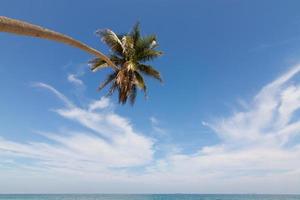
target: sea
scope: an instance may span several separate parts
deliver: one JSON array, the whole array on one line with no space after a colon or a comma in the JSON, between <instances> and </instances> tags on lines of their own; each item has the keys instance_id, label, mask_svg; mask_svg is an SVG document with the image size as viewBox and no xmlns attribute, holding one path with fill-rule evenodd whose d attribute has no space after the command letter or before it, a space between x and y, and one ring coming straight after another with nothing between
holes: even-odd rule
<instances>
[{"instance_id":1,"label":"sea","mask_svg":"<svg viewBox=\"0 0 300 200\"><path fill-rule=\"evenodd\" d=\"M300 200L300 195L268 195L248 194L244 195L240 194L0 194L0 200Z\"/></svg>"}]
</instances>

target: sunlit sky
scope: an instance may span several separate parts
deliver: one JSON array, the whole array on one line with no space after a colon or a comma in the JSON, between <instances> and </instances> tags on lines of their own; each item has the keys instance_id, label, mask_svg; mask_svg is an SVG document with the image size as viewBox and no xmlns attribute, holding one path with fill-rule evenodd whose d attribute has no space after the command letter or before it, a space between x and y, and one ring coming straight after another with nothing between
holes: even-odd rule
<instances>
[{"instance_id":1,"label":"sunlit sky","mask_svg":"<svg viewBox=\"0 0 300 200\"><path fill-rule=\"evenodd\" d=\"M134 106L117 104L117 96L104 98L106 91L100 92L95 91L99 84L111 70L107 69L96 73L90 72L87 62L94 57L72 47L49 41L0 33L0 193L213 193L300 193L300 122L298 110L300 106L300 58L300 1L258 0L230 0L174 1L168 0L82 1L53 0L49 1L29 0L25 1L1 0L0 15L23 20L67 34L90 45L107 54L109 50L94 33L98 29L109 28L118 33L127 33L136 21L140 21L143 34L157 33L160 48L165 55L150 63L161 72L164 80L163 84L147 78L149 96L146 100L141 92Z\"/></svg>"}]
</instances>

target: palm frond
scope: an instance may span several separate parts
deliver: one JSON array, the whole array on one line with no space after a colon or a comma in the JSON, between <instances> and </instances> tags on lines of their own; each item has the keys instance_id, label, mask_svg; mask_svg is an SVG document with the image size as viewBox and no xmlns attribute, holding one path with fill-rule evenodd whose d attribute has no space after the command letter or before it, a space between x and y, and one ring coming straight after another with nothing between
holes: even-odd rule
<instances>
[{"instance_id":1,"label":"palm frond","mask_svg":"<svg viewBox=\"0 0 300 200\"><path fill-rule=\"evenodd\" d=\"M157 43L156 35L148 35L150 36L140 37L136 44L136 48L139 50L143 50L145 49L157 47ZM156 45L153 46L154 42Z\"/></svg>"},{"instance_id":2,"label":"palm frond","mask_svg":"<svg viewBox=\"0 0 300 200\"><path fill-rule=\"evenodd\" d=\"M141 35L140 30L140 24L138 21L133 27L129 35L133 38L134 45L136 45L137 41L139 40Z\"/></svg>"},{"instance_id":3,"label":"palm frond","mask_svg":"<svg viewBox=\"0 0 300 200\"><path fill-rule=\"evenodd\" d=\"M135 102L137 94L137 90L135 85L133 85L130 92L130 102L132 106Z\"/></svg>"},{"instance_id":4,"label":"palm frond","mask_svg":"<svg viewBox=\"0 0 300 200\"><path fill-rule=\"evenodd\" d=\"M134 72L135 76L136 84L139 88L143 90L146 96L147 90L146 85L144 79L140 74L140 73L136 71Z\"/></svg>"},{"instance_id":5,"label":"palm frond","mask_svg":"<svg viewBox=\"0 0 300 200\"><path fill-rule=\"evenodd\" d=\"M112 30L108 29L103 29L105 30L99 30L95 33L98 34L100 36L102 41L106 44L115 52L121 55L122 55L123 50L122 43L120 39Z\"/></svg>"},{"instance_id":6,"label":"palm frond","mask_svg":"<svg viewBox=\"0 0 300 200\"><path fill-rule=\"evenodd\" d=\"M98 90L101 90L107 85L114 80L115 80L116 76L117 76L117 72L116 72L109 74L104 82L102 83L101 84L98 88Z\"/></svg>"},{"instance_id":7,"label":"palm frond","mask_svg":"<svg viewBox=\"0 0 300 200\"><path fill-rule=\"evenodd\" d=\"M138 70L142 72L142 73L152 77L160 81L161 82L163 81L159 72L151 66L149 65L140 64L139 66L138 64Z\"/></svg>"},{"instance_id":8,"label":"palm frond","mask_svg":"<svg viewBox=\"0 0 300 200\"><path fill-rule=\"evenodd\" d=\"M99 58L96 58L90 61L89 62L88 64L90 65L90 69L94 72L101 69L108 67L108 64L106 63L107 62Z\"/></svg>"},{"instance_id":9,"label":"palm frond","mask_svg":"<svg viewBox=\"0 0 300 200\"><path fill-rule=\"evenodd\" d=\"M118 87L120 88L118 88L119 94L119 103L121 104L125 104L127 102L128 94L128 90L126 90L123 88Z\"/></svg>"},{"instance_id":10,"label":"palm frond","mask_svg":"<svg viewBox=\"0 0 300 200\"><path fill-rule=\"evenodd\" d=\"M134 51L134 42L132 37L128 35L126 36L124 36L121 41L122 42L123 52L124 57L128 58L128 59L133 55Z\"/></svg>"},{"instance_id":11,"label":"palm frond","mask_svg":"<svg viewBox=\"0 0 300 200\"><path fill-rule=\"evenodd\" d=\"M127 35L128 34L116 34L120 41L121 41L123 37Z\"/></svg>"},{"instance_id":12,"label":"palm frond","mask_svg":"<svg viewBox=\"0 0 300 200\"><path fill-rule=\"evenodd\" d=\"M113 55L115 54L109 56L112 61L118 66L123 65L124 62L126 62L124 58L117 55Z\"/></svg>"},{"instance_id":13,"label":"palm frond","mask_svg":"<svg viewBox=\"0 0 300 200\"><path fill-rule=\"evenodd\" d=\"M163 52L152 49L144 49L144 50L137 52L136 57L138 61L140 61L144 62L152 60L162 55L163 53Z\"/></svg>"},{"instance_id":14,"label":"palm frond","mask_svg":"<svg viewBox=\"0 0 300 200\"><path fill-rule=\"evenodd\" d=\"M109 91L106 96L110 96L116 91L114 90L118 88L118 87L117 83L114 81L111 86L109 90Z\"/></svg>"}]
</instances>

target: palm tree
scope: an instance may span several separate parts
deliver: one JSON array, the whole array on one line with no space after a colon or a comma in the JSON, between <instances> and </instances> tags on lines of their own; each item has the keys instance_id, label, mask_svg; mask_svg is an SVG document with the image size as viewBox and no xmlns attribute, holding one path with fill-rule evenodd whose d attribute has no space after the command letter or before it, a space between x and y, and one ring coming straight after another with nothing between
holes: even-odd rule
<instances>
[{"instance_id":1,"label":"palm tree","mask_svg":"<svg viewBox=\"0 0 300 200\"><path fill-rule=\"evenodd\" d=\"M141 36L139 23L138 22L128 34L119 34L119 35L108 29L100 30L96 32L101 38L103 42L107 44L111 50L110 60L116 64L118 68L108 75L105 81L99 86L99 91L109 84L110 84L108 95L112 95L117 89L119 94L119 103L124 104L126 103L129 97L131 104L134 104L137 93L137 88L143 90L146 97L146 85L142 75L147 75L156 79L162 82L161 74L150 65L144 63L162 55L161 51L155 50L158 46L157 40L155 35L151 35L143 37ZM100 58L96 58L90 62L92 71L96 71L109 66L109 64L104 60Z\"/></svg>"},{"instance_id":2,"label":"palm tree","mask_svg":"<svg viewBox=\"0 0 300 200\"><path fill-rule=\"evenodd\" d=\"M99 89L101 90L107 85L111 83L111 86L108 95L112 95L116 89L118 89L119 95L119 103L126 104L128 97L133 105L137 94L137 88L142 89L146 93L146 86L142 74L148 75L162 81L160 73L151 66L143 63L158 57L163 53L154 49L158 46L156 36L152 35L144 37L141 37L139 25L137 23L129 34L119 35L108 29L102 30L97 32L101 37L103 42L107 44L112 49L112 54L108 57L97 50L83 43L68 36L45 28L22 21L2 16L0 16L0 32L4 32L27 36L35 37L63 43L80 49L98 57L91 61L92 69L94 71L107 67L112 67L114 70L100 86Z\"/></svg>"},{"instance_id":3,"label":"palm tree","mask_svg":"<svg viewBox=\"0 0 300 200\"><path fill-rule=\"evenodd\" d=\"M35 37L51 40L67 44L80 49L96 56L102 60L109 64L109 65L117 70L118 68L109 58L100 52L93 48L68 36L48 29L19 20L8 18L9 17L0 16L0 32L6 32L15 34L20 35Z\"/></svg>"}]
</instances>

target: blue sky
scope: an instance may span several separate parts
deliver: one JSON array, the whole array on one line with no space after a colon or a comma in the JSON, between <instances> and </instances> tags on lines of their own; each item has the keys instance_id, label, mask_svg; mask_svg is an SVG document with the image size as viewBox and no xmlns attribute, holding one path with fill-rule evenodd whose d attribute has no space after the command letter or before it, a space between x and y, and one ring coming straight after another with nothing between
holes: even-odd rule
<instances>
[{"instance_id":1,"label":"blue sky","mask_svg":"<svg viewBox=\"0 0 300 200\"><path fill-rule=\"evenodd\" d=\"M86 63L93 57L77 49L53 42L0 33L0 88L1 92L0 107L0 193L31 192L126 192L137 193L144 192L249 193L300 193L300 155L298 118L299 98L299 80L300 26L299 1L239 1L235 0L219 1L92 1L78 2L57 0L49 1L1 1L0 14L38 24L69 35L93 46L106 54L108 49L94 33L98 29L109 28L117 32L128 32L136 21L140 21L144 34L157 33L161 51L165 51L165 55L152 63L163 75L164 85L147 78L149 86L149 99L145 100L141 93L134 107L117 105L116 96L109 99L101 98L106 93L95 90L109 70L91 74Z\"/></svg>"}]
</instances>

